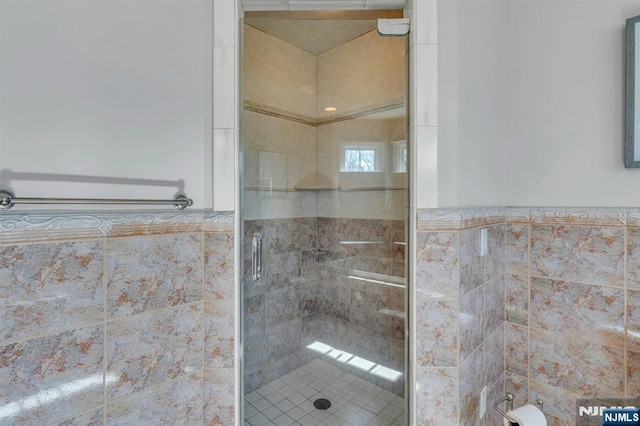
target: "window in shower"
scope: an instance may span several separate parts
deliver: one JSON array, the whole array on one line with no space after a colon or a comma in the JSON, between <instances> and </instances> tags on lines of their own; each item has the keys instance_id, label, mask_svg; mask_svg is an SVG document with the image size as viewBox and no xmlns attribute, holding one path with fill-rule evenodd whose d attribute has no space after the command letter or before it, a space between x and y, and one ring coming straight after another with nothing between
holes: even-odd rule
<instances>
[{"instance_id":1,"label":"window in shower","mask_svg":"<svg viewBox=\"0 0 640 426\"><path fill-rule=\"evenodd\" d=\"M382 172L384 163L384 145L381 143L362 143L360 144L348 144L343 146L341 152L341 172Z\"/></svg>"},{"instance_id":2,"label":"window in shower","mask_svg":"<svg viewBox=\"0 0 640 426\"><path fill-rule=\"evenodd\" d=\"M407 173L407 148L405 139L400 141L397 141L390 143L393 148L393 169L394 173Z\"/></svg>"}]
</instances>

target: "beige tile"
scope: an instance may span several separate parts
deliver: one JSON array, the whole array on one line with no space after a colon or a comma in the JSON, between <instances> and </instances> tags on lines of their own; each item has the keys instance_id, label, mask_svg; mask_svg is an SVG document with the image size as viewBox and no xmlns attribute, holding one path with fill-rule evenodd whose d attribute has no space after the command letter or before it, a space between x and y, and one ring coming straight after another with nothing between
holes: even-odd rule
<instances>
[{"instance_id":1,"label":"beige tile","mask_svg":"<svg viewBox=\"0 0 640 426\"><path fill-rule=\"evenodd\" d=\"M0 394L0 405L10 413L9 424L51 424L100 406L103 402L103 383L104 327L100 325L88 327L0 347L0 381L2 390ZM64 392L74 383L85 383L81 392ZM11 414L11 406L17 409ZM31 405L26 402L34 401Z\"/></svg>"},{"instance_id":2,"label":"beige tile","mask_svg":"<svg viewBox=\"0 0 640 426\"><path fill-rule=\"evenodd\" d=\"M202 234L170 234L163 236L108 238L106 247L107 263L107 311L110 318L120 317L195 301L202 299Z\"/></svg>"},{"instance_id":3,"label":"beige tile","mask_svg":"<svg viewBox=\"0 0 640 426\"><path fill-rule=\"evenodd\" d=\"M416 405L417 409L416 416L416 423L420 425L434 425L457 424L458 410L458 368L418 368L416 374Z\"/></svg>"},{"instance_id":4,"label":"beige tile","mask_svg":"<svg viewBox=\"0 0 640 426\"><path fill-rule=\"evenodd\" d=\"M339 158L336 156L329 157L318 157L317 162L317 184L320 186L325 186L334 187L338 185L339 181L338 170Z\"/></svg>"},{"instance_id":5,"label":"beige tile","mask_svg":"<svg viewBox=\"0 0 640 426\"><path fill-rule=\"evenodd\" d=\"M460 364L458 375L459 385L459 392L461 424L468 424L473 417L479 405L479 398L476 396L479 395L484 384L484 353L482 349L478 348L464 361Z\"/></svg>"},{"instance_id":6,"label":"beige tile","mask_svg":"<svg viewBox=\"0 0 640 426\"><path fill-rule=\"evenodd\" d=\"M640 291L631 290L627 290L627 341L628 349L640 352Z\"/></svg>"},{"instance_id":7,"label":"beige tile","mask_svg":"<svg viewBox=\"0 0 640 426\"><path fill-rule=\"evenodd\" d=\"M244 183L245 187L253 187L251 188L259 187L260 184L259 179L260 174L259 157L259 151L251 149L244 149Z\"/></svg>"},{"instance_id":8,"label":"beige tile","mask_svg":"<svg viewBox=\"0 0 640 426\"><path fill-rule=\"evenodd\" d=\"M355 39L348 43L347 48L352 65L354 69L352 74L357 74L374 67L389 62L390 58L390 47L388 41L384 38L379 36L376 31L373 31Z\"/></svg>"},{"instance_id":9,"label":"beige tile","mask_svg":"<svg viewBox=\"0 0 640 426\"><path fill-rule=\"evenodd\" d=\"M529 277L525 275L506 274L506 298L505 319L512 323L527 326L529 319Z\"/></svg>"},{"instance_id":10,"label":"beige tile","mask_svg":"<svg viewBox=\"0 0 640 426\"><path fill-rule=\"evenodd\" d=\"M235 370L230 368L205 369L204 374L204 424L211 425L232 425L235 421L235 390L234 386L235 378Z\"/></svg>"},{"instance_id":11,"label":"beige tile","mask_svg":"<svg viewBox=\"0 0 640 426\"><path fill-rule=\"evenodd\" d=\"M619 398L624 396L625 372L620 368L611 368L611 366L619 366L624 365L624 349L612 347L564 336L560 339L557 334L535 329L531 329L530 347L531 351L530 362L530 378L544 383L586 396Z\"/></svg>"},{"instance_id":12,"label":"beige tile","mask_svg":"<svg viewBox=\"0 0 640 426\"><path fill-rule=\"evenodd\" d=\"M416 344L418 366L429 367L457 367L458 337L458 328L456 324L458 315L458 303L454 300L446 300L428 299L419 296L417 302L417 330L418 336Z\"/></svg>"},{"instance_id":13,"label":"beige tile","mask_svg":"<svg viewBox=\"0 0 640 426\"><path fill-rule=\"evenodd\" d=\"M260 151L258 156L259 158L259 187L264 188L285 188L287 184L287 155L284 154Z\"/></svg>"},{"instance_id":14,"label":"beige tile","mask_svg":"<svg viewBox=\"0 0 640 426\"><path fill-rule=\"evenodd\" d=\"M640 352L636 352L628 351L627 354L628 359L627 364L627 398L637 398L640 393Z\"/></svg>"},{"instance_id":15,"label":"beige tile","mask_svg":"<svg viewBox=\"0 0 640 426\"><path fill-rule=\"evenodd\" d=\"M233 303L227 300L208 300L204 302L204 352L205 356L204 363L205 368L232 368L235 364L234 357L235 353L234 308Z\"/></svg>"},{"instance_id":16,"label":"beige tile","mask_svg":"<svg viewBox=\"0 0 640 426\"><path fill-rule=\"evenodd\" d=\"M104 263L104 244L97 241L84 241L50 244L7 245L0 247L0 279L2 286L0 301L0 343L5 344L38 336L61 332L79 327L85 324L92 324L102 320L104 296L102 279Z\"/></svg>"},{"instance_id":17,"label":"beige tile","mask_svg":"<svg viewBox=\"0 0 640 426\"><path fill-rule=\"evenodd\" d=\"M391 82L390 91L388 95L388 99L391 100L398 98L406 98L406 89L408 74L408 64L405 58L403 57L391 61Z\"/></svg>"},{"instance_id":18,"label":"beige tile","mask_svg":"<svg viewBox=\"0 0 640 426\"><path fill-rule=\"evenodd\" d=\"M506 224L505 247L505 254L506 258L505 269L507 273L522 274L529 274L529 224L509 223Z\"/></svg>"},{"instance_id":19,"label":"beige tile","mask_svg":"<svg viewBox=\"0 0 640 426\"><path fill-rule=\"evenodd\" d=\"M197 302L167 309L149 312L116 320L108 324L107 333L107 374L119 379L107 385L107 396L109 400L126 397L167 381L172 380L202 368L203 356L202 302Z\"/></svg>"},{"instance_id":20,"label":"beige tile","mask_svg":"<svg viewBox=\"0 0 640 426\"><path fill-rule=\"evenodd\" d=\"M143 391L126 398L120 398L107 406L107 424L128 424L128 425L149 423L160 424L178 424L191 425L202 424L204 403L203 396L203 382L201 369L200 373L187 376L182 376L177 379L163 383L159 386L148 388Z\"/></svg>"},{"instance_id":21,"label":"beige tile","mask_svg":"<svg viewBox=\"0 0 640 426\"><path fill-rule=\"evenodd\" d=\"M571 282L532 277L530 289L530 326L550 331L557 335L572 336L583 336L588 335L591 342L597 342L611 346L624 347L624 332L625 298L624 289L602 286L580 284Z\"/></svg>"},{"instance_id":22,"label":"beige tile","mask_svg":"<svg viewBox=\"0 0 640 426\"><path fill-rule=\"evenodd\" d=\"M294 155L287 155L287 188L294 188L300 186L301 182L301 178L302 172L306 167L302 160L300 156Z\"/></svg>"},{"instance_id":23,"label":"beige tile","mask_svg":"<svg viewBox=\"0 0 640 426\"><path fill-rule=\"evenodd\" d=\"M245 149L264 149L265 133L265 115L250 111L245 110L242 114L241 132L242 142Z\"/></svg>"},{"instance_id":24,"label":"beige tile","mask_svg":"<svg viewBox=\"0 0 640 426\"><path fill-rule=\"evenodd\" d=\"M581 396L571 390L567 390L560 387L552 386L532 379L529 383L529 397L528 401L535 401L538 399L544 400L544 411L547 421L550 426L556 426L571 425L575 424L576 416L576 402Z\"/></svg>"},{"instance_id":25,"label":"beige tile","mask_svg":"<svg viewBox=\"0 0 640 426\"><path fill-rule=\"evenodd\" d=\"M529 328L508 323L505 323L505 370L511 373L517 374L525 377L529 376Z\"/></svg>"},{"instance_id":26,"label":"beige tile","mask_svg":"<svg viewBox=\"0 0 640 426\"><path fill-rule=\"evenodd\" d=\"M305 52L301 52L299 59L300 73L300 77L299 81L301 84L310 86L315 88L317 83L317 58L315 55Z\"/></svg>"},{"instance_id":27,"label":"beige tile","mask_svg":"<svg viewBox=\"0 0 640 426\"><path fill-rule=\"evenodd\" d=\"M281 118L265 116L264 120L265 124L265 150L267 151L295 155L299 155L299 137L300 131L299 127L304 125L292 121Z\"/></svg>"},{"instance_id":28,"label":"beige tile","mask_svg":"<svg viewBox=\"0 0 640 426\"><path fill-rule=\"evenodd\" d=\"M204 295L205 299L225 300L231 303L234 299L235 290L234 289L234 232L213 232L205 234L204 249Z\"/></svg>"},{"instance_id":29,"label":"beige tile","mask_svg":"<svg viewBox=\"0 0 640 426\"><path fill-rule=\"evenodd\" d=\"M624 229L609 227L567 226L559 225L531 225L531 275L595 284L602 284L623 287L624 283L623 271L624 263Z\"/></svg>"}]
</instances>

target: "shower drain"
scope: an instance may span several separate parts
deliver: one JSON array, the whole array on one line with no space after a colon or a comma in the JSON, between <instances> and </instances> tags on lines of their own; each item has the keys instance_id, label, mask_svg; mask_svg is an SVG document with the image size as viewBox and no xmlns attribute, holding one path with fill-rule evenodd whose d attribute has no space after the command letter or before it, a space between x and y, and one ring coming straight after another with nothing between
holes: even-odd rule
<instances>
[{"instance_id":1,"label":"shower drain","mask_svg":"<svg viewBox=\"0 0 640 426\"><path fill-rule=\"evenodd\" d=\"M331 402L327 399L323 398L319 398L314 401L314 407L321 410L325 410L331 407Z\"/></svg>"}]
</instances>

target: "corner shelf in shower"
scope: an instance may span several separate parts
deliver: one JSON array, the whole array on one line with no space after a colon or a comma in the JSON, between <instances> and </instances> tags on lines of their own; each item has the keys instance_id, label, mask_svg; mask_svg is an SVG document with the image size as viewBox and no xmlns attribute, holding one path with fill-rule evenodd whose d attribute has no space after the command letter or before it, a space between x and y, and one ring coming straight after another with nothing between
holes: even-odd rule
<instances>
[{"instance_id":1,"label":"corner shelf in shower","mask_svg":"<svg viewBox=\"0 0 640 426\"><path fill-rule=\"evenodd\" d=\"M340 190L340 188L338 187L322 186L297 186L293 188L297 191L323 191Z\"/></svg>"},{"instance_id":2,"label":"corner shelf in shower","mask_svg":"<svg viewBox=\"0 0 640 426\"><path fill-rule=\"evenodd\" d=\"M268 188L264 187L248 187L248 186L243 189L247 190L263 192L296 192L309 191L313 192L324 191L356 192L369 191L376 191L391 190L395 191L400 190L405 190L405 187L364 187L360 188L338 187L311 186L287 188L279 187Z\"/></svg>"},{"instance_id":3,"label":"corner shelf in shower","mask_svg":"<svg viewBox=\"0 0 640 426\"><path fill-rule=\"evenodd\" d=\"M394 190L405 190L405 187L359 187L354 188L350 187L313 187L295 187L294 189L298 191L325 191L334 190L344 192L354 192L371 191Z\"/></svg>"}]
</instances>

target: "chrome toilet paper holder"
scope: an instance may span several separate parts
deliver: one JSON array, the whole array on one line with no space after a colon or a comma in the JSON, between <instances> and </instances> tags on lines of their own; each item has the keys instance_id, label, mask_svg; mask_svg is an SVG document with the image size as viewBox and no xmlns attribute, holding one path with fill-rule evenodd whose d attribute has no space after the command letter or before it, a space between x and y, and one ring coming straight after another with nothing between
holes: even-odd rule
<instances>
[{"instance_id":1,"label":"chrome toilet paper holder","mask_svg":"<svg viewBox=\"0 0 640 426\"><path fill-rule=\"evenodd\" d=\"M509 412L513 410L513 405L514 395L511 393L506 393L506 395L498 400L494 403L494 408L506 419L513 425L517 426L518 425L517 421L507 414ZM544 402L540 399L537 399L536 403L537 403L539 410L543 411ZM501 403L506 401L506 412L502 410L499 406Z\"/></svg>"}]
</instances>

